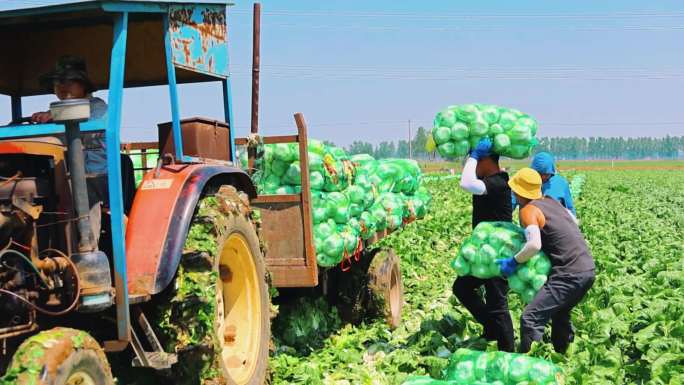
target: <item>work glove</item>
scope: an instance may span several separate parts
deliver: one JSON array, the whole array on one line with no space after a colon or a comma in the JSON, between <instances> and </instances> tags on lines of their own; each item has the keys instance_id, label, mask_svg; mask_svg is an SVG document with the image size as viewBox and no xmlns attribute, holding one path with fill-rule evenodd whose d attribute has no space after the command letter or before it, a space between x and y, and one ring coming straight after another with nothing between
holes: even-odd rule
<instances>
[{"instance_id":1,"label":"work glove","mask_svg":"<svg viewBox=\"0 0 684 385\"><path fill-rule=\"evenodd\" d=\"M490 155L492 147L492 141L487 136L479 141L475 148L471 152L469 156L479 161L481 159L486 157Z\"/></svg>"},{"instance_id":2,"label":"work glove","mask_svg":"<svg viewBox=\"0 0 684 385\"><path fill-rule=\"evenodd\" d=\"M508 277L515 273L518 263L513 256L509 258L501 259L497 259L495 262L499 265L500 271L505 277Z\"/></svg>"}]
</instances>

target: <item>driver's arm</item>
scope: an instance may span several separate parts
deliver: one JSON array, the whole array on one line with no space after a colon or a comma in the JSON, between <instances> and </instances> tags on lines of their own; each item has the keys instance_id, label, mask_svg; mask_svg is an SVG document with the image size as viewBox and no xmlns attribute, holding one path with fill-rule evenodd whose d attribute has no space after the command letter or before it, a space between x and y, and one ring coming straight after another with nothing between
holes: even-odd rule
<instances>
[{"instance_id":1,"label":"driver's arm","mask_svg":"<svg viewBox=\"0 0 684 385\"><path fill-rule=\"evenodd\" d=\"M52 121L52 117L50 111L47 111L43 112L37 112L31 115L31 122L36 123L47 123L51 121Z\"/></svg>"}]
</instances>

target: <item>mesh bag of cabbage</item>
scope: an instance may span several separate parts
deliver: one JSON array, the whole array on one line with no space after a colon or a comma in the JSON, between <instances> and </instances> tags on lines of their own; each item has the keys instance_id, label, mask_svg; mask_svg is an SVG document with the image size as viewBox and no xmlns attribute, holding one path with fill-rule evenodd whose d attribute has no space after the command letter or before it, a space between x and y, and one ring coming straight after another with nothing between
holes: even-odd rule
<instances>
[{"instance_id":1,"label":"mesh bag of cabbage","mask_svg":"<svg viewBox=\"0 0 684 385\"><path fill-rule=\"evenodd\" d=\"M521 354L496 351L484 352L461 348L456 351L451 357L444 376L450 385L462 385L480 383L507 385L533 384L546 385L560 385L564 383L561 370L554 364L545 360Z\"/></svg>"},{"instance_id":2,"label":"mesh bag of cabbage","mask_svg":"<svg viewBox=\"0 0 684 385\"><path fill-rule=\"evenodd\" d=\"M431 135L441 156L445 158L451 159L465 156L482 138L488 137L493 141L494 151L501 155L517 159L527 158L538 143L536 136L538 126L535 119L515 109L483 104L466 104L450 106L437 113Z\"/></svg>"},{"instance_id":3,"label":"mesh bag of cabbage","mask_svg":"<svg viewBox=\"0 0 684 385\"><path fill-rule=\"evenodd\" d=\"M377 232L388 228L394 230L415 219L426 215L431 196L420 184L422 176L417 162L405 159L388 159L378 160L367 154L348 155L343 149L328 145L311 138L308 145L309 176L312 198L312 214L314 226L314 244L319 266L331 267L358 254L363 241L372 238ZM263 155L255 164L258 170L253 177L260 195L300 193L302 175L298 143L283 144L265 145L258 152Z\"/></svg>"},{"instance_id":4,"label":"mesh bag of cabbage","mask_svg":"<svg viewBox=\"0 0 684 385\"><path fill-rule=\"evenodd\" d=\"M501 276L499 265L494 261L498 259L512 257L521 250L525 242L524 232L522 228L510 222L482 222L473 229L473 233L462 244L457 255L452 261L451 265L456 271L459 276L469 275L484 279ZM514 292L520 295L525 304L531 302L539 290L545 283L551 268L550 260L543 252L539 252L524 264L519 265L514 274L508 278L509 287Z\"/></svg>"}]
</instances>

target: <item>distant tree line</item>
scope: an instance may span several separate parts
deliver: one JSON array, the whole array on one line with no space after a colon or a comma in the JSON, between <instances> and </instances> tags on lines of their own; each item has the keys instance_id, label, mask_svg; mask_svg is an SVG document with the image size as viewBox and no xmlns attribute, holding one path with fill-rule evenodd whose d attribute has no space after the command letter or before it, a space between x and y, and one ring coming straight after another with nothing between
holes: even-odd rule
<instances>
[{"instance_id":1,"label":"distant tree line","mask_svg":"<svg viewBox=\"0 0 684 385\"><path fill-rule=\"evenodd\" d=\"M553 153L557 159L678 159L684 157L684 136L667 136L662 138L641 137L637 138L609 137L591 137L587 138L575 137L562 137L540 138L540 142L534 152L546 151Z\"/></svg>"},{"instance_id":2,"label":"distant tree line","mask_svg":"<svg viewBox=\"0 0 684 385\"><path fill-rule=\"evenodd\" d=\"M428 154L425 147L428 139L429 132L422 127L419 127L409 145L409 140L399 140L398 142L390 141L383 141L376 145L362 141L355 141L344 149L350 154L369 154L373 156L377 159L392 158L409 158L410 155L413 159L426 159L433 154Z\"/></svg>"},{"instance_id":3,"label":"distant tree line","mask_svg":"<svg viewBox=\"0 0 684 385\"><path fill-rule=\"evenodd\" d=\"M684 136L667 136L662 138L642 137L638 138L610 137L544 137L539 139L539 145L535 148L535 152L546 151L553 153L556 159L684 159ZM372 155L377 159L388 158L409 158L409 143L406 139L397 141L384 141L376 145L362 141L355 141L344 149L351 154L357 154L364 153ZM440 159L438 154L426 151L426 145L430 132L420 126L411 142L411 158L416 159Z\"/></svg>"}]
</instances>

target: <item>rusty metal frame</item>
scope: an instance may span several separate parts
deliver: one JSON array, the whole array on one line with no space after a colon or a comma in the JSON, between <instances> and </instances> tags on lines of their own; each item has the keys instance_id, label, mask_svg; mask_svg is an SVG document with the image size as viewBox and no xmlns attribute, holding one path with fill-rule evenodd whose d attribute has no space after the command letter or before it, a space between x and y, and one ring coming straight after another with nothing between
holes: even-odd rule
<instances>
[{"instance_id":1,"label":"rusty metal frame","mask_svg":"<svg viewBox=\"0 0 684 385\"><path fill-rule=\"evenodd\" d=\"M303 244L303 255L281 256L267 260L269 270L273 275L273 284L277 287L314 287L318 285L318 267L316 259L313 234L313 221L311 207L311 192L309 176L307 126L303 114L297 112L294 117L297 128L297 135L266 137L262 138L264 144L285 143L298 143L301 173L301 193L284 195L262 195L251 201L255 207L269 207L298 206L301 212ZM236 144L247 144L247 139L236 139Z\"/></svg>"}]
</instances>

